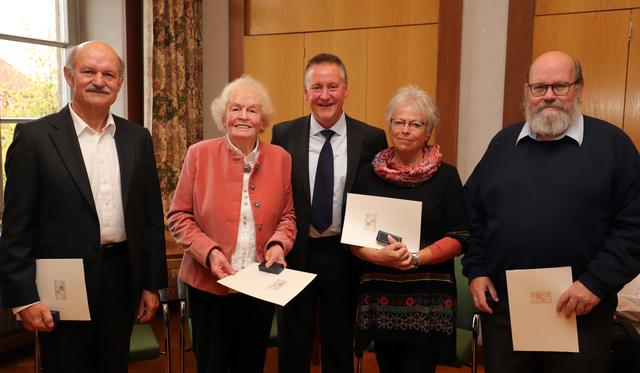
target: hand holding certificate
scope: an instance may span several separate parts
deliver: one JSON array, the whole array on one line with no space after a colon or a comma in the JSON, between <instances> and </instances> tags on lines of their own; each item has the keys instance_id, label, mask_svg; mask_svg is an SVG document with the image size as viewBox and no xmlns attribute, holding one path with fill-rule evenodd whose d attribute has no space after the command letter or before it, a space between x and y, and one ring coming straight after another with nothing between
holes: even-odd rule
<instances>
[{"instance_id":1,"label":"hand holding certificate","mask_svg":"<svg viewBox=\"0 0 640 373\"><path fill-rule=\"evenodd\" d=\"M579 352L576 319L575 314L569 318L565 318L564 314L556 312L556 304L560 296L572 283L571 267L558 267L556 268L549 268L518 270L510 270L506 271L510 316L514 351L544 351Z\"/></svg>"},{"instance_id":2,"label":"hand holding certificate","mask_svg":"<svg viewBox=\"0 0 640 373\"><path fill-rule=\"evenodd\" d=\"M50 310L55 310L59 311L59 320L90 320L90 316L85 285L84 268L82 259L38 259L36 262L36 283L40 299Z\"/></svg>"}]
</instances>

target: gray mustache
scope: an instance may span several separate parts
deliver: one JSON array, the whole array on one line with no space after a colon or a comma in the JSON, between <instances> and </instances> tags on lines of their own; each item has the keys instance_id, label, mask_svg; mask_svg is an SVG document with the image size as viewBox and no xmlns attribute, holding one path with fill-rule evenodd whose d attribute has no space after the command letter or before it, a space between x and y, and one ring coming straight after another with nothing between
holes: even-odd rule
<instances>
[{"instance_id":1,"label":"gray mustache","mask_svg":"<svg viewBox=\"0 0 640 373\"><path fill-rule=\"evenodd\" d=\"M111 91L107 88L101 88L90 86L92 87L88 87L87 90L89 92L102 93L109 94L110 92Z\"/></svg>"}]
</instances>

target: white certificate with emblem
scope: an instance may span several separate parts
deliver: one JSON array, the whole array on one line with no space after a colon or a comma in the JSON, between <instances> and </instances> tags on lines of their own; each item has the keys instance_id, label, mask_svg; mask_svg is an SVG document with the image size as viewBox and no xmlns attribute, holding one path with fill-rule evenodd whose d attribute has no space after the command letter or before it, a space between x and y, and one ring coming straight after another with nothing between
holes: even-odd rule
<instances>
[{"instance_id":1,"label":"white certificate with emblem","mask_svg":"<svg viewBox=\"0 0 640 373\"><path fill-rule=\"evenodd\" d=\"M88 304L84 273L83 259L36 259L36 283L41 303L45 304L51 310L56 310L60 312L60 320L78 320L85 321L90 320L90 314Z\"/></svg>"},{"instance_id":2,"label":"white certificate with emblem","mask_svg":"<svg viewBox=\"0 0 640 373\"><path fill-rule=\"evenodd\" d=\"M346 209L341 239L341 243L346 244L374 248L381 248L386 246L376 240L379 232L386 232L401 238L401 242L405 244L409 251L416 252L420 249L420 234L422 202L410 200L373 196L350 193L347 196Z\"/></svg>"},{"instance_id":3,"label":"white certificate with emblem","mask_svg":"<svg viewBox=\"0 0 640 373\"><path fill-rule=\"evenodd\" d=\"M218 283L236 291L277 305L284 306L307 286L316 276L316 274L293 270L285 268L281 273L276 274L260 271L257 262L248 266L234 274L218 280Z\"/></svg>"},{"instance_id":4,"label":"white certificate with emblem","mask_svg":"<svg viewBox=\"0 0 640 373\"><path fill-rule=\"evenodd\" d=\"M506 274L513 347L514 351L538 351L579 352L577 327L575 313L568 320L563 313L556 312L556 305L561 294L573 283L571 267L562 267L518 270L507 270Z\"/></svg>"}]
</instances>

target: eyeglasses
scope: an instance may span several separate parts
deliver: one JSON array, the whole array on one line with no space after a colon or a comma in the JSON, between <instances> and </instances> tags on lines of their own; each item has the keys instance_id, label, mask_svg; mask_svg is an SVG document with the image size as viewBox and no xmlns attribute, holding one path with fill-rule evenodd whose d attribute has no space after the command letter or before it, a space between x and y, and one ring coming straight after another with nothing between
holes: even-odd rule
<instances>
[{"instance_id":1,"label":"eyeglasses","mask_svg":"<svg viewBox=\"0 0 640 373\"><path fill-rule=\"evenodd\" d=\"M536 83L527 85L533 97L540 97L545 95L548 89L551 88L553 93L557 96L565 96L569 93L571 86L581 83L581 80L577 80L571 83L563 82L559 82L552 84Z\"/></svg>"},{"instance_id":2,"label":"eyeglasses","mask_svg":"<svg viewBox=\"0 0 640 373\"><path fill-rule=\"evenodd\" d=\"M399 119L393 119L393 117L390 121L391 127L398 128L402 128L406 125L408 124L410 128L415 130L419 130L425 127L425 123L424 122L416 121L411 121Z\"/></svg>"}]
</instances>

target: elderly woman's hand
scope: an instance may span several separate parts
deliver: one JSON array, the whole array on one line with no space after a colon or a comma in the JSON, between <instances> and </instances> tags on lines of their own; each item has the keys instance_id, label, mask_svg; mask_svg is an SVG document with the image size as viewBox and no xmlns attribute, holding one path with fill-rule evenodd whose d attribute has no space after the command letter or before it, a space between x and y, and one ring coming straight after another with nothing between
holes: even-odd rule
<instances>
[{"instance_id":1,"label":"elderly woman's hand","mask_svg":"<svg viewBox=\"0 0 640 373\"><path fill-rule=\"evenodd\" d=\"M209 252L208 258L207 258L211 274L216 277L220 279L236 273L237 271L233 269L229 262L223 253L215 248Z\"/></svg>"},{"instance_id":2,"label":"elderly woman's hand","mask_svg":"<svg viewBox=\"0 0 640 373\"><path fill-rule=\"evenodd\" d=\"M390 267L402 270L408 270L414 268L411 263L411 258L410 253L404 244L396 241L393 237L388 236L390 244L380 249L356 246L351 246L352 253L361 259L377 265Z\"/></svg>"},{"instance_id":3,"label":"elderly woman's hand","mask_svg":"<svg viewBox=\"0 0 640 373\"><path fill-rule=\"evenodd\" d=\"M412 269L410 252L404 244L395 240L390 234L388 237L390 244L382 248L377 250L377 257L378 263L375 264L383 265L402 270L407 270Z\"/></svg>"},{"instance_id":4,"label":"elderly woman's hand","mask_svg":"<svg viewBox=\"0 0 640 373\"><path fill-rule=\"evenodd\" d=\"M269 247L265 254L266 267L269 268L275 263L282 263L285 267L287 266L286 262L284 258L284 250L281 245L276 243Z\"/></svg>"}]
</instances>

